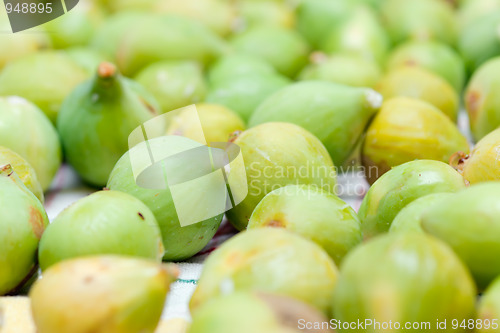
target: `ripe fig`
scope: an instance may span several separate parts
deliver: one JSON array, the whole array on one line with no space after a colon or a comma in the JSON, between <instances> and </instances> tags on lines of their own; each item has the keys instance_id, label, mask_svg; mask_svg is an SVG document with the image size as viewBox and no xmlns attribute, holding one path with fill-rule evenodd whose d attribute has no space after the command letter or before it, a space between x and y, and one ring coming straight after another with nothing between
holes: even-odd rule
<instances>
[{"instance_id":1,"label":"ripe fig","mask_svg":"<svg viewBox=\"0 0 500 333\"><path fill-rule=\"evenodd\" d=\"M27 189L9 164L0 166L0 260L0 295L12 292L21 287L37 272L37 264L36 255L39 241L49 221L41 202Z\"/></svg>"},{"instance_id":2,"label":"ripe fig","mask_svg":"<svg viewBox=\"0 0 500 333\"><path fill-rule=\"evenodd\" d=\"M365 237L370 238L378 234L388 231L396 215L408 204L419 198L433 193L450 192L456 192L466 187L462 176L450 166L443 162L428 160L418 160L403 164L394 168L380 177L369 190L362 203L358 214L362 224L363 233Z\"/></svg>"},{"instance_id":3,"label":"ripe fig","mask_svg":"<svg viewBox=\"0 0 500 333\"><path fill-rule=\"evenodd\" d=\"M359 57L344 55L336 55L329 57L322 54L316 54L312 56L312 64L305 67L298 77L302 80L323 80L347 85L357 87L368 87L372 88L377 84L381 77L381 71L378 65L374 62Z\"/></svg>"},{"instance_id":4,"label":"ripe fig","mask_svg":"<svg viewBox=\"0 0 500 333\"><path fill-rule=\"evenodd\" d=\"M0 145L0 166L10 164L23 183L40 201L42 204L44 201L44 194L41 186L39 182L35 171L33 167L23 158L19 155L13 151Z\"/></svg>"},{"instance_id":5,"label":"ripe fig","mask_svg":"<svg viewBox=\"0 0 500 333\"><path fill-rule=\"evenodd\" d=\"M290 85L273 94L262 103L253 114L249 122L250 127L267 122L280 121L290 122L301 126L312 133L323 142L336 166L343 164L355 147L370 119L381 105L382 99L379 94L370 89L348 87L330 82L312 81L305 81Z\"/></svg>"},{"instance_id":6,"label":"ripe fig","mask_svg":"<svg viewBox=\"0 0 500 333\"><path fill-rule=\"evenodd\" d=\"M415 233L424 233L421 224L422 215L431 207L435 205L439 205L442 200L452 195L451 193L436 193L432 194L426 195L415 200L403 208L396 216L393 221L389 230L391 232L405 232L407 231Z\"/></svg>"},{"instance_id":7,"label":"ripe fig","mask_svg":"<svg viewBox=\"0 0 500 333\"><path fill-rule=\"evenodd\" d=\"M207 90L201 67L196 62L184 61L167 61L154 63L143 70L135 77L136 81L149 90L159 103L162 114L174 110L202 101L205 97Z\"/></svg>"},{"instance_id":8,"label":"ripe fig","mask_svg":"<svg viewBox=\"0 0 500 333\"><path fill-rule=\"evenodd\" d=\"M147 260L116 256L98 256L64 261L45 271L41 280L37 281L30 292L31 306L34 319L38 332L43 333L87 333L91 332L100 333L135 333L142 332L153 333L159 321L170 284L177 278L178 270L175 266L168 266Z\"/></svg>"},{"instance_id":9,"label":"ripe fig","mask_svg":"<svg viewBox=\"0 0 500 333\"><path fill-rule=\"evenodd\" d=\"M237 54L232 54L222 57L210 67L208 74L208 80L211 85L215 85L231 79L235 79L241 76L246 76L251 74L258 75L273 75L277 73L273 66L261 58L247 54L235 53Z\"/></svg>"},{"instance_id":10,"label":"ripe fig","mask_svg":"<svg viewBox=\"0 0 500 333\"><path fill-rule=\"evenodd\" d=\"M201 306L195 313L193 317L193 322L187 333L236 333L289 333L308 332L325 333L332 332L327 328L323 328L328 319L315 309L292 298L262 293L238 292L211 300Z\"/></svg>"},{"instance_id":11,"label":"ripe fig","mask_svg":"<svg viewBox=\"0 0 500 333\"><path fill-rule=\"evenodd\" d=\"M207 143L228 142L233 133L245 130L245 123L235 112L221 105L215 104L202 103L196 105L197 112L199 117L199 122L198 119L193 119L188 109L180 113L167 128L166 135L179 135L196 140L199 135L199 123L201 124L205 138Z\"/></svg>"},{"instance_id":12,"label":"ripe fig","mask_svg":"<svg viewBox=\"0 0 500 333\"><path fill-rule=\"evenodd\" d=\"M276 26L284 28L293 29L295 26L296 20L294 10L288 3L276 1L242 1L237 4L237 9L240 16L236 22L236 30L238 31L249 29L258 26Z\"/></svg>"},{"instance_id":13,"label":"ripe fig","mask_svg":"<svg viewBox=\"0 0 500 333\"><path fill-rule=\"evenodd\" d=\"M0 74L0 95L7 96L19 96L25 98L39 107L49 118L54 124L63 101L77 85L89 77L89 73L62 51L43 51L16 59L8 64Z\"/></svg>"},{"instance_id":14,"label":"ripe fig","mask_svg":"<svg viewBox=\"0 0 500 333\"><path fill-rule=\"evenodd\" d=\"M389 57L387 67L390 70L403 66L412 66L421 67L433 72L441 77L454 87L457 92L461 92L465 81L465 66L462 59L453 48L443 43L435 41L423 41L418 40L414 41L409 41L399 46L393 50Z\"/></svg>"},{"instance_id":15,"label":"ripe fig","mask_svg":"<svg viewBox=\"0 0 500 333\"><path fill-rule=\"evenodd\" d=\"M478 321L481 321L482 325L475 332L481 333L485 333L500 332L500 328L493 323L498 323L500 316L500 276L491 284L481 298L478 310Z\"/></svg>"},{"instance_id":16,"label":"ripe fig","mask_svg":"<svg viewBox=\"0 0 500 333\"><path fill-rule=\"evenodd\" d=\"M500 274L500 182L493 182L473 186L444 200L438 205L432 207L422 215L422 226L425 231L448 243L469 268L476 281L479 288L483 289Z\"/></svg>"},{"instance_id":17,"label":"ripe fig","mask_svg":"<svg viewBox=\"0 0 500 333\"><path fill-rule=\"evenodd\" d=\"M82 199L67 208L49 225L40 242L39 257L40 266L43 271L60 261L83 256L112 254L142 257L160 261L164 254L164 249L158 224L150 209L139 200L125 193L114 191L100 191Z\"/></svg>"},{"instance_id":18,"label":"ripe fig","mask_svg":"<svg viewBox=\"0 0 500 333\"><path fill-rule=\"evenodd\" d=\"M289 79L279 74L247 74L228 79L218 82L211 87L206 98L206 102L220 104L225 106L233 110L246 121L250 118L255 109L265 100L274 93L287 86L292 82Z\"/></svg>"},{"instance_id":19,"label":"ripe fig","mask_svg":"<svg viewBox=\"0 0 500 333\"><path fill-rule=\"evenodd\" d=\"M43 191L48 189L61 163L61 148L58 135L54 127L43 112L34 105L23 98L17 97L0 97L0 145L10 149L24 158L35 170L38 179Z\"/></svg>"},{"instance_id":20,"label":"ripe fig","mask_svg":"<svg viewBox=\"0 0 500 333\"><path fill-rule=\"evenodd\" d=\"M350 206L333 194L314 187L302 185L288 185L273 191L266 195L253 211L248 224L248 229L253 229L265 227L285 228L313 241L322 247L339 266L345 255L362 241L361 228L358 216Z\"/></svg>"},{"instance_id":21,"label":"ripe fig","mask_svg":"<svg viewBox=\"0 0 500 333\"><path fill-rule=\"evenodd\" d=\"M377 86L377 90L383 95L384 99L388 99L399 96L416 98L428 102L436 107L449 117L452 121L456 121L459 108L459 98L458 94L450 84L438 75L423 68L413 67L400 67L391 71L381 80Z\"/></svg>"},{"instance_id":22,"label":"ripe fig","mask_svg":"<svg viewBox=\"0 0 500 333\"><path fill-rule=\"evenodd\" d=\"M9 296L5 297L0 297L0 328L2 333L15 333L19 332L28 333L37 333L36 328L32 318L31 309L31 303L29 297L23 296Z\"/></svg>"},{"instance_id":23,"label":"ripe fig","mask_svg":"<svg viewBox=\"0 0 500 333\"><path fill-rule=\"evenodd\" d=\"M449 45L455 45L457 40L458 28L458 24L453 7L443 1L429 0L410 1L388 0L383 3L381 10L382 15L386 24L387 30L392 39L393 43L397 44L408 39L430 40L433 39L441 41Z\"/></svg>"},{"instance_id":24,"label":"ripe fig","mask_svg":"<svg viewBox=\"0 0 500 333\"><path fill-rule=\"evenodd\" d=\"M247 175L248 195L239 205L227 212L227 217L237 229L242 230L247 227L248 221L255 208L265 195L278 188L288 185L298 184L310 185L332 193L336 192L336 172L333 164L325 148L317 138L309 132L300 127L290 123L272 123L261 124L244 132L233 142L240 147L244 161Z\"/></svg>"},{"instance_id":25,"label":"ripe fig","mask_svg":"<svg viewBox=\"0 0 500 333\"><path fill-rule=\"evenodd\" d=\"M336 322L371 322L357 332L382 332L406 330L403 325L410 323L428 323L426 327L418 327L420 332L427 330L435 331L436 320L441 322L446 320L448 325L444 332L457 332L449 325L453 319L462 322L474 318L475 312L476 288L468 270L447 245L425 234L411 233L398 233L379 237L355 249L345 260L342 266L339 282L334 297L333 315ZM458 331L465 332L470 331L459 327ZM340 329L340 333L351 331L346 329ZM390 322L393 327L386 329Z\"/></svg>"},{"instance_id":26,"label":"ripe fig","mask_svg":"<svg viewBox=\"0 0 500 333\"><path fill-rule=\"evenodd\" d=\"M99 187L105 185L111 171L118 160L128 149L128 136L134 129L153 117L158 109L156 102L143 88L135 82L121 76L114 65L105 62L100 64L95 77L78 86L65 101L58 116L57 127L62 140L66 158L84 180L90 184Z\"/></svg>"},{"instance_id":27,"label":"ripe fig","mask_svg":"<svg viewBox=\"0 0 500 333\"><path fill-rule=\"evenodd\" d=\"M207 219L195 224L185 226L181 226L172 195L171 190L167 187L163 189L152 189L139 186L136 182L130 156L136 156L141 152L142 146L138 144L122 156L111 173L107 186L110 189L128 193L140 200L149 207L155 216L160 228L165 249L164 260L177 261L189 258L199 252L212 239L222 220L223 214ZM191 149L201 147L200 143L181 136L166 136L148 140L148 145L154 156L170 156ZM192 207L196 207L206 194L194 185L189 193ZM145 158L134 163L140 163L147 167L151 164L151 160ZM179 173L192 171L184 165L182 170L175 170Z\"/></svg>"},{"instance_id":28,"label":"ripe fig","mask_svg":"<svg viewBox=\"0 0 500 333\"><path fill-rule=\"evenodd\" d=\"M449 162L450 158L458 151L469 153L469 146L467 140L452 121L438 109L428 103L417 99L404 97L395 97L384 102L381 109L369 126L362 147L362 161L366 171L376 168L378 172L373 174L367 173L367 180L372 184L379 177L393 167L417 159L425 159Z\"/></svg>"},{"instance_id":29,"label":"ripe fig","mask_svg":"<svg viewBox=\"0 0 500 333\"><path fill-rule=\"evenodd\" d=\"M232 46L236 51L260 57L273 65L278 72L291 78L295 77L298 73L307 63L307 59L309 52L309 48L305 40L296 31L273 26L259 26L250 29L234 37L231 42Z\"/></svg>"},{"instance_id":30,"label":"ripe fig","mask_svg":"<svg viewBox=\"0 0 500 333\"><path fill-rule=\"evenodd\" d=\"M326 252L314 243L286 230L269 228L248 230L234 237L226 242L211 254L206 261L196 289L190 301L190 310L195 314L199 307L213 298L236 291L252 291L273 293L294 298L313 306L324 313L329 313L331 300L338 276L337 268Z\"/></svg>"},{"instance_id":31,"label":"ripe fig","mask_svg":"<svg viewBox=\"0 0 500 333\"><path fill-rule=\"evenodd\" d=\"M480 140L485 136L500 126L500 99L495 92L500 86L500 80L497 75L500 71L500 57L496 57L482 65L474 74L468 84L465 94L465 105L469 115L471 130L476 141Z\"/></svg>"}]
</instances>

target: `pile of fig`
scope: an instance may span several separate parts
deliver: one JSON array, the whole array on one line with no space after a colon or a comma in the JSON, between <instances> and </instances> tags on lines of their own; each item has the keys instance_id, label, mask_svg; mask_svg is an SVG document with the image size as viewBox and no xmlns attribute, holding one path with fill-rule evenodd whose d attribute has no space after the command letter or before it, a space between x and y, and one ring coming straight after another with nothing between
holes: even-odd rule
<instances>
[{"instance_id":1,"label":"pile of fig","mask_svg":"<svg viewBox=\"0 0 500 333\"><path fill-rule=\"evenodd\" d=\"M0 297L0 332L49 333L162 333L435 332L500 332L500 0L65 0L66 14L28 30L10 34L11 24L24 8L10 3L0 7L0 220ZM12 319L12 296L23 296L31 310L22 326ZM188 327L158 323L183 314Z\"/></svg>"}]
</instances>

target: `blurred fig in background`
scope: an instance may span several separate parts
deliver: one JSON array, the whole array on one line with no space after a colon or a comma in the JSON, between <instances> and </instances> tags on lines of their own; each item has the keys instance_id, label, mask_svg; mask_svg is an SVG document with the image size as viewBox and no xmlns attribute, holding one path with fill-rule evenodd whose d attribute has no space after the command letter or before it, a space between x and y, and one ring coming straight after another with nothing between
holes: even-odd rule
<instances>
[{"instance_id":1,"label":"blurred fig in background","mask_svg":"<svg viewBox=\"0 0 500 333\"><path fill-rule=\"evenodd\" d=\"M94 73L102 62L110 60L106 56L95 50L90 48L80 47L71 47L73 48L68 48L64 50L71 59L90 73Z\"/></svg>"},{"instance_id":2,"label":"blurred fig in background","mask_svg":"<svg viewBox=\"0 0 500 333\"><path fill-rule=\"evenodd\" d=\"M482 333L496 333L500 332L500 327L494 329L493 320L500 318L500 277L490 284L490 285L481 298L480 303L478 309L478 319L485 323L477 332Z\"/></svg>"},{"instance_id":3,"label":"blurred fig in background","mask_svg":"<svg viewBox=\"0 0 500 333\"><path fill-rule=\"evenodd\" d=\"M240 76L253 75L272 75L277 73L273 66L263 59L257 56L240 53L233 53L219 58L210 68L208 72L208 80L211 85L217 85L217 84L230 79L235 79Z\"/></svg>"},{"instance_id":4,"label":"blurred fig in background","mask_svg":"<svg viewBox=\"0 0 500 333\"><path fill-rule=\"evenodd\" d=\"M0 145L10 149L18 154L26 160L34 169L43 191L49 188L55 175L61 164L61 147L58 135L55 128L43 112L34 105L23 98L12 96L10 97L0 98Z\"/></svg>"},{"instance_id":5,"label":"blurred fig in background","mask_svg":"<svg viewBox=\"0 0 500 333\"><path fill-rule=\"evenodd\" d=\"M395 97L384 102L381 109L369 126L365 135L362 147L362 163L366 170L377 168L377 175L367 175L367 180L372 184L381 176L395 166L418 159L438 160L444 162L449 162L451 157L457 152L469 153L469 144L456 125L438 109L428 103L413 98L401 97Z\"/></svg>"},{"instance_id":6,"label":"blurred fig in background","mask_svg":"<svg viewBox=\"0 0 500 333\"><path fill-rule=\"evenodd\" d=\"M236 22L235 27L236 32L249 29L258 26L275 26L292 29L295 27L296 21L295 13L292 7L287 2L273 1L262 1L244 0L237 3L237 8L239 16Z\"/></svg>"}]
</instances>

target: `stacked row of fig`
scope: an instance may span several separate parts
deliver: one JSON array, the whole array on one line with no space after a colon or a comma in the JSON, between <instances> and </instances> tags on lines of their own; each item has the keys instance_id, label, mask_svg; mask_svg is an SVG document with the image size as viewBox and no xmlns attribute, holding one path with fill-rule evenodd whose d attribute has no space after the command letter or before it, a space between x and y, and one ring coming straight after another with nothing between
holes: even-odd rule
<instances>
[{"instance_id":1,"label":"stacked row of fig","mask_svg":"<svg viewBox=\"0 0 500 333\"><path fill-rule=\"evenodd\" d=\"M178 274L175 268L160 262L188 260L207 245L221 224L224 214L181 228L170 189L149 189L137 186L131 163L128 138L133 129L160 115L195 103L207 142L233 142L240 147L246 170L248 196L225 215L240 233L209 255L190 305L193 320L189 333L336 331L385 332L389 322L401 324L394 331L406 329L405 323L430 323L430 330L436 332L438 323L447 322L444 331L500 332L500 128L500 101L496 93L500 83L500 0L354 0L236 0L90 0L64 16L26 34L0 36L0 68L0 274L0 294L24 293L37 278L38 263L43 273L30 292L34 317L39 332L153 332L160 317L168 287ZM70 206L49 224L43 198L64 158L87 184L101 190ZM197 147L197 123L185 112L157 129L159 136L148 143L152 152L175 151ZM353 163L371 185L358 212L339 198L345 189L336 178ZM458 130L457 121L469 120L471 136ZM382 326L352 327L351 322L378 321ZM193 186L188 192L196 209L199 189ZM186 140L168 140L168 135L182 135ZM468 115L459 114L463 102Z\"/></svg>"}]
</instances>

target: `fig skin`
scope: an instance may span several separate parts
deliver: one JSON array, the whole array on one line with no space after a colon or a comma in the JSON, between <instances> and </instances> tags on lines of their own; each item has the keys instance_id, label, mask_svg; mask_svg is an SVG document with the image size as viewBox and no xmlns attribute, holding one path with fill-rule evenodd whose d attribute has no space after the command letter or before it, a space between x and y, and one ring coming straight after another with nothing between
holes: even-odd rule
<instances>
[{"instance_id":1,"label":"fig skin","mask_svg":"<svg viewBox=\"0 0 500 333\"><path fill-rule=\"evenodd\" d=\"M469 27L475 22L477 22L483 18L490 13L496 11L500 9L500 1L496 0L477 0L473 1L463 1L464 3L459 7L458 12L458 20L460 24L461 34L466 34Z\"/></svg>"},{"instance_id":2,"label":"fig skin","mask_svg":"<svg viewBox=\"0 0 500 333\"><path fill-rule=\"evenodd\" d=\"M159 108L156 101L143 87L132 81L121 76L113 64L104 62L100 64L93 78L78 86L65 101L58 116L57 128L61 137L66 158L75 169L85 182L97 187L101 187L105 185L111 171L118 160L128 149L128 139L130 134L134 129L155 116Z\"/></svg>"},{"instance_id":3,"label":"fig skin","mask_svg":"<svg viewBox=\"0 0 500 333\"><path fill-rule=\"evenodd\" d=\"M275 26L290 29L294 29L296 22L296 17L293 8L288 4L284 2L274 1L243 1L237 4L237 10L239 14L239 20L236 25L236 31L240 31L252 28L258 26Z\"/></svg>"},{"instance_id":4,"label":"fig skin","mask_svg":"<svg viewBox=\"0 0 500 333\"><path fill-rule=\"evenodd\" d=\"M461 190L465 188L465 183L463 177L451 167L445 163L431 160L417 160L400 165L394 168L380 177L371 187L362 202L358 215L361 221L363 234L366 238L370 238L378 234L383 233L388 231L396 215L406 206L410 203L419 198L434 193L449 192L453 193Z\"/></svg>"},{"instance_id":5,"label":"fig skin","mask_svg":"<svg viewBox=\"0 0 500 333\"><path fill-rule=\"evenodd\" d=\"M40 266L43 271L61 261L77 257L96 255L123 255L141 257L161 261L164 251L160 230L157 222L150 209L139 200L125 193L114 191L100 191L81 199L67 208L49 225L40 242L39 255Z\"/></svg>"},{"instance_id":6,"label":"fig skin","mask_svg":"<svg viewBox=\"0 0 500 333\"><path fill-rule=\"evenodd\" d=\"M94 73L102 62L109 61L109 60L105 55L100 52L90 48L78 47L73 47L71 48L65 49L66 54L75 62L90 73Z\"/></svg>"},{"instance_id":7,"label":"fig skin","mask_svg":"<svg viewBox=\"0 0 500 333\"><path fill-rule=\"evenodd\" d=\"M245 292L236 292L229 295L216 298L205 303L195 312L192 324L186 333L236 333L291 333L306 332L327 333L332 331L326 329L298 329L301 320L308 323L320 323L328 322L327 318L315 309L303 303L291 298L269 294Z\"/></svg>"},{"instance_id":8,"label":"fig skin","mask_svg":"<svg viewBox=\"0 0 500 333\"><path fill-rule=\"evenodd\" d=\"M430 104L417 99L402 97L397 97L385 101L381 109L367 129L362 148L362 161L366 171L370 171L375 167L377 171L376 175L370 172L366 173L368 181L372 184L376 179L395 166L418 159L427 159L448 162L455 152L460 151L468 155L469 147L467 139L461 133L456 125L445 115L441 111Z\"/></svg>"},{"instance_id":9,"label":"fig skin","mask_svg":"<svg viewBox=\"0 0 500 333\"><path fill-rule=\"evenodd\" d=\"M500 129L497 129L480 140L474 148L471 154L465 161L462 167L462 174L467 182L472 185L483 182L494 181L500 181Z\"/></svg>"},{"instance_id":10,"label":"fig skin","mask_svg":"<svg viewBox=\"0 0 500 333\"><path fill-rule=\"evenodd\" d=\"M319 81L303 81L289 86L275 93L266 99L254 112L249 122L249 126L253 127L268 122L290 122L303 127L317 137L326 147L335 165L342 165L354 149L369 121L381 105L382 99L379 94L370 89L350 87L329 82Z\"/></svg>"},{"instance_id":11,"label":"fig skin","mask_svg":"<svg viewBox=\"0 0 500 333\"><path fill-rule=\"evenodd\" d=\"M500 71L500 57L495 57L484 64L475 72L468 84L465 94L465 106L469 115L471 129L474 139L478 141L491 132L500 126L500 99L495 92L500 85L500 80L497 75Z\"/></svg>"},{"instance_id":12,"label":"fig skin","mask_svg":"<svg viewBox=\"0 0 500 333\"><path fill-rule=\"evenodd\" d=\"M387 67L390 70L404 66L412 66L424 68L440 76L453 86L457 92L461 92L464 85L466 73L465 72L465 65L462 59L454 49L443 43L435 41L420 41L409 41L399 46L393 50L389 57Z\"/></svg>"},{"instance_id":13,"label":"fig skin","mask_svg":"<svg viewBox=\"0 0 500 333\"><path fill-rule=\"evenodd\" d=\"M240 204L225 213L229 220L239 231L246 228L250 217L254 209L266 194L276 189L287 185L298 184L311 185L332 193L336 192L336 171L326 149L314 135L300 127L290 123L267 123L252 128L242 133L233 142L240 147L244 161L247 177L248 195Z\"/></svg>"},{"instance_id":14,"label":"fig skin","mask_svg":"<svg viewBox=\"0 0 500 333\"><path fill-rule=\"evenodd\" d=\"M117 256L98 256L64 261L48 269L43 275L42 279L37 281L30 292L31 306L33 317L39 333L51 333L55 332L64 333L131 333L146 332L153 333L159 321L170 284L178 277L178 269L174 266L167 266L148 260Z\"/></svg>"},{"instance_id":15,"label":"fig skin","mask_svg":"<svg viewBox=\"0 0 500 333\"><path fill-rule=\"evenodd\" d=\"M61 148L58 135L55 128L43 112L30 102L22 98L11 96L11 97L0 97L0 145L12 150L24 158L35 170L38 179L43 190L47 190L60 166L62 157Z\"/></svg>"},{"instance_id":16,"label":"fig skin","mask_svg":"<svg viewBox=\"0 0 500 333\"><path fill-rule=\"evenodd\" d=\"M196 140L199 135L199 122L201 124L207 144L219 142L228 142L233 133L244 131L246 126L243 120L233 111L221 105L205 103L195 105L200 119L198 124L198 119L192 119L190 112L181 113L167 128L166 135L180 135L191 139Z\"/></svg>"},{"instance_id":17,"label":"fig skin","mask_svg":"<svg viewBox=\"0 0 500 333\"><path fill-rule=\"evenodd\" d=\"M380 323L397 322L401 323L412 322L430 322L433 328L438 318L441 322L446 319L449 325L443 332L455 332L449 324L453 319L461 321L475 318L475 310L476 288L468 270L447 245L425 234L407 233L398 233L379 237L362 245L349 254L342 265L340 278L334 297L334 306L333 317L343 322L362 321L371 319ZM367 327L357 332L388 332L386 330Z\"/></svg>"},{"instance_id":18,"label":"fig skin","mask_svg":"<svg viewBox=\"0 0 500 333\"><path fill-rule=\"evenodd\" d=\"M221 57L209 68L208 75L208 81L210 86L214 86L225 81L237 78L241 76L254 75L261 75L261 76L278 74L274 67L263 59L256 56L240 53L236 53Z\"/></svg>"},{"instance_id":19,"label":"fig skin","mask_svg":"<svg viewBox=\"0 0 500 333\"><path fill-rule=\"evenodd\" d=\"M49 221L43 206L33 193L27 189L9 164L0 166L0 209L1 213L0 224L0 266L0 295L15 291L23 286L37 270L37 264L36 255L39 241Z\"/></svg>"},{"instance_id":20,"label":"fig skin","mask_svg":"<svg viewBox=\"0 0 500 333\"><path fill-rule=\"evenodd\" d=\"M62 51L41 51L11 61L3 70L0 74L0 95L5 96L17 96L25 98L39 107L48 117L55 124L58 112L64 100L78 84L89 78L90 74Z\"/></svg>"},{"instance_id":21,"label":"fig skin","mask_svg":"<svg viewBox=\"0 0 500 333\"><path fill-rule=\"evenodd\" d=\"M231 44L235 51L260 57L268 62L281 74L293 79L298 73L307 63L308 55L310 50L307 43L300 34L292 30L282 28L273 26L259 26L250 29L232 38Z\"/></svg>"},{"instance_id":22,"label":"fig skin","mask_svg":"<svg viewBox=\"0 0 500 333\"><path fill-rule=\"evenodd\" d=\"M173 261L178 261L190 258L205 247L215 234L222 220L223 214L207 219L196 224L181 227L176 211L170 190L168 188L160 190L141 187L136 184L130 160L130 151L134 152L142 146L136 146L121 157L115 166L108 181L107 188L127 193L137 198L150 208L155 216L160 228L165 249L164 260ZM192 140L178 136L171 136L152 139L148 141L153 154L166 154L173 155L194 148L199 148L201 144ZM193 195L193 208L197 205L197 198ZM198 193L199 189L195 187L190 194ZM143 163L147 166L149 162L144 159Z\"/></svg>"},{"instance_id":23,"label":"fig skin","mask_svg":"<svg viewBox=\"0 0 500 333\"><path fill-rule=\"evenodd\" d=\"M167 61L163 62L157 62L145 68L134 79L149 91L158 102L162 113L164 113L202 101L205 97L207 92L207 87L203 75L202 70L197 62L183 61Z\"/></svg>"},{"instance_id":24,"label":"fig skin","mask_svg":"<svg viewBox=\"0 0 500 333\"><path fill-rule=\"evenodd\" d=\"M406 206L397 214L392 223L389 232L403 232L424 233L421 225L422 215L431 207L438 204L453 194L449 193L434 193L418 198Z\"/></svg>"},{"instance_id":25,"label":"fig skin","mask_svg":"<svg viewBox=\"0 0 500 333\"><path fill-rule=\"evenodd\" d=\"M479 288L483 289L500 274L500 182L490 182L473 186L442 201L440 205L431 207L422 217L422 226L425 231L448 243L469 268L473 275Z\"/></svg>"},{"instance_id":26,"label":"fig skin","mask_svg":"<svg viewBox=\"0 0 500 333\"><path fill-rule=\"evenodd\" d=\"M287 229L315 242L323 248L339 266L345 255L362 241L361 226L358 216L350 206L336 196L320 189L302 185L289 185L273 191L266 195L254 210L249 221L248 230L253 229L270 227Z\"/></svg>"},{"instance_id":27,"label":"fig skin","mask_svg":"<svg viewBox=\"0 0 500 333\"><path fill-rule=\"evenodd\" d=\"M19 155L13 151L0 145L0 166L10 164L25 186L39 199L42 204L44 203L44 194L41 186L39 182L35 171L31 165L23 158Z\"/></svg>"},{"instance_id":28,"label":"fig skin","mask_svg":"<svg viewBox=\"0 0 500 333\"><path fill-rule=\"evenodd\" d=\"M311 56L313 62L305 67L299 75L299 79L304 80L322 80L357 87L366 87L373 88L381 78L382 74L380 69L376 63L362 58L345 55L337 55L329 57L323 54L315 54Z\"/></svg>"},{"instance_id":29,"label":"fig skin","mask_svg":"<svg viewBox=\"0 0 500 333\"><path fill-rule=\"evenodd\" d=\"M500 317L500 278L498 278L492 282L481 298L478 310L478 319L482 321L484 326L486 320L489 320L491 328L487 329L483 327L476 330L476 332L480 333L487 332L500 332L500 328L493 329L491 324L493 320L498 320Z\"/></svg>"},{"instance_id":30,"label":"fig skin","mask_svg":"<svg viewBox=\"0 0 500 333\"><path fill-rule=\"evenodd\" d=\"M423 68L413 67L399 67L386 74L378 84L376 90L380 92L386 100L395 97L407 97L420 99L433 105L443 112L453 121L457 120L459 105L459 96L452 86L446 81L438 75Z\"/></svg>"},{"instance_id":31,"label":"fig skin","mask_svg":"<svg viewBox=\"0 0 500 333\"><path fill-rule=\"evenodd\" d=\"M252 291L272 293L279 295L291 297L310 305L325 313L330 311L330 304L338 276L338 272L334 263L325 251L316 244L284 229L264 228L253 230L248 230L235 236L226 242L211 254L206 261L196 289L190 301L191 312L195 314L199 307L213 298L236 291Z\"/></svg>"}]
</instances>

